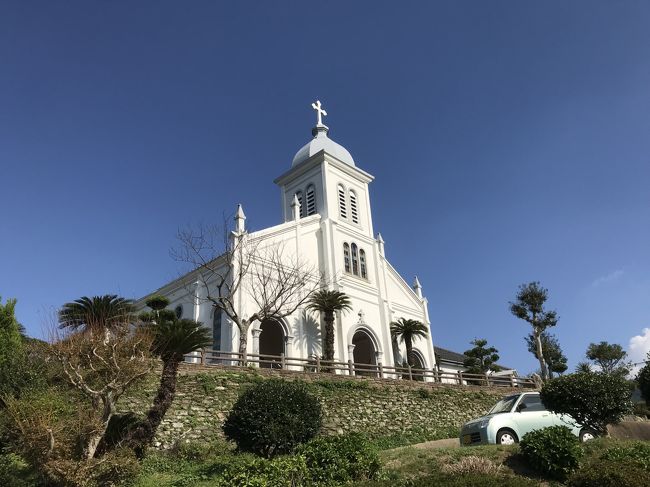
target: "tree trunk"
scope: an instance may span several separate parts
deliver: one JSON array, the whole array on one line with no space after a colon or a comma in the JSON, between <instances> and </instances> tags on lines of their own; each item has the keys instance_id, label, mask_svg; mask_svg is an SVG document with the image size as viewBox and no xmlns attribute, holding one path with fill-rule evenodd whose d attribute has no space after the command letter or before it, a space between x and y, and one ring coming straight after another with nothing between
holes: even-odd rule
<instances>
[{"instance_id":1,"label":"tree trunk","mask_svg":"<svg viewBox=\"0 0 650 487\"><path fill-rule=\"evenodd\" d=\"M412 340L413 339L409 336L404 336L404 340L407 354L407 363L408 363L410 367L414 367Z\"/></svg>"},{"instance_id":2,"label":"tree trunk","mask_svg":"<svg viewBox=\"0 0 650 487\"><path fill-rule=\"evenodd\" d=\"M115 412L115 407L112 393L108 392L107 395L101 398L103 409L101 421L101 428L94 433L88 440L84 449L84 456L86 459L90 459L94 458L98 448L106 433L110 421Z\"/></svg>"},{"instance_id":3,"label":"tree trunk","mask_svg":"<svg viewBox=\"0 0 650 487\"><path fill-rule=\"evenodd\" d=\"M145 421L137 426L128 437L129 443L131 443L139 457L142 457L145 447L151 443L161 422L172 403L175 395L177 380L177 373L181 359L177 357L173 357L163 362L163 369L160 384L152 405L147 413Z\"/></svg>"},{"instance_id":4,"label":"tree trunk","mask_svg":"<svg viewBox=\"0 0 650 487\"><path fill-rule=\"evenodd\" d=\"M323 354L325 360L330 362L334 360L334 324L335 319L334 317L334 313L330 311L331 312L325 312L324 320L325 322L325 340ZM328 371L332 371L330 368Z\"/></svg>"},{"instance_id":5,"label":"tree trunk","mask_svg":"<svg viewBox=\"0 0 650 487\"><path fill-rule=\"evenodd\" d=\"M548 370L545 362L543 356L543 351L541 339L541 332L534 328L534 334L536 346L537 354L539 360L542 377L543 381L548 379Z\"/></svg>"},{"instance_id":6,"label":"tree trunk","mask_svg":"<svg viewBox=\"0 0 650 487\"><path fill-rule=\"evenodd\" d=\"M248 336L248 332L250 328L251 322L244 320L242 322L238 323L238 325L240 332L239 343L239 347L238 351L240 355L241 365L246 367L247 357L247 350Z\"/></svg>"}]
</instances>

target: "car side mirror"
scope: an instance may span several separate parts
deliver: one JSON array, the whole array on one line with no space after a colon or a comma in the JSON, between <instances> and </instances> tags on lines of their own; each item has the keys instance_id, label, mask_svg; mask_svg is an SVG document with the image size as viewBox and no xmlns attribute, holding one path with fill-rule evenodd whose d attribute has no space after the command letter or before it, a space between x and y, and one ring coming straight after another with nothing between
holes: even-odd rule
<instances>
[{"instance_id":1,"label":"car side mirror","mask_svg":"<svg viewBox=\"0 0 650 487\"><path fill-rule=\"evenodd\" d=\"M517 412L521 412L522 410L526 409L527 405L524 403L522 403L518 405L516 409Z\"/></svg>"}]
</instances>

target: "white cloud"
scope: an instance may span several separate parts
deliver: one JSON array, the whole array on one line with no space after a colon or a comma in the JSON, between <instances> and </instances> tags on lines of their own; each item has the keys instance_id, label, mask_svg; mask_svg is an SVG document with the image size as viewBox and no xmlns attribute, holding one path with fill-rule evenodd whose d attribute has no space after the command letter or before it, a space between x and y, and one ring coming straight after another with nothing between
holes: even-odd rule
<instances>
[{"instance_id":1,"label":"white cloud","mask_svg":"<svg viewBox=\"0 0 650 487\"><path fill-rule=\"evenodd\" d=\"M590 286L595 287L617 280L623 276L624 272L622 269L619 269L607 275L599 277L592 282Z\"/></svg>"},{"instance_id":2,"label":"white cloud","mask_svg":"<svg viewBox=\"0 0 650 487\"><path fill-rule=\"evenodd\" d=\"M644 362L650 349L650 328L643 328L641 335L637 335L630 338L628 352L629 359L634 363ZM633 371L634 373L639 369L641 365L635 365Z\"/></svg>"}]
</instances>

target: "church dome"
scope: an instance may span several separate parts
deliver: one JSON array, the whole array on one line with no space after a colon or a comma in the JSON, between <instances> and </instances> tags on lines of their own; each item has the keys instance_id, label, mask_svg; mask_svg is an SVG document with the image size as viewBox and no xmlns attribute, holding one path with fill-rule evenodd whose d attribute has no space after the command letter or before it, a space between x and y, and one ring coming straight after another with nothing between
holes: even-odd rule
<instances>
[{"instance_id":1,"label":"church dome","mask_svg":"<svg viewBox=\"0 0 650 487\"><path fill-rule=\"evenodd\" d=\"M299 150L293 158L292 167L296 166L308 159L315 154L322 150L343 162L352 166L355 166L354 160L348 150L328 137L327 134L329 130L327 126L320 124L312 129L313 139Z\"/></svg>"}]
</instances>

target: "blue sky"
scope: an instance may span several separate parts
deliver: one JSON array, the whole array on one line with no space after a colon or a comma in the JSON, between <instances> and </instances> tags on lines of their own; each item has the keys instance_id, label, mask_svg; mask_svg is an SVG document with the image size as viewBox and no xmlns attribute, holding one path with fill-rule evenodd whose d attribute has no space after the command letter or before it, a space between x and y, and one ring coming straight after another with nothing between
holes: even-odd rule
<instances>
[{"instance_id":1,"label":"blue sky","mask_svg":"<svg viewBox=\"0 0 650 487\"><path fill-rule=\"evenodd\" d=\"M606 340L627 346L633 336L637 358L650 344L650 289L650 3L639 1L286 2L136 1L3 2L0 6L0 240L0 296L18 298L17 315L31 333L38 336L52 309L80 296L115 293L138 298L176 276L181 269L169 256L177 228L199 222L218 222L241 202L254 229L280 222L279 191L271 181L289 168L294 153L308 140L315 119L309 104L318 97L329 113L330 136L348 148L359 166L377 177L371 188L375 230L383 233L388 258L409 281L417 273L428 297L435 344L463 352L470 340L484 336L501 351L502 362L529 373L537 365L522 341L528 328L507 310L519 284L538 279L550 292L549 305L561 315L555 331L574 368L590 341Z\"/></svg>"}]
</instances>

